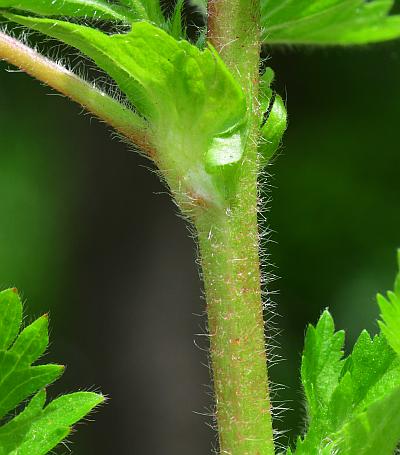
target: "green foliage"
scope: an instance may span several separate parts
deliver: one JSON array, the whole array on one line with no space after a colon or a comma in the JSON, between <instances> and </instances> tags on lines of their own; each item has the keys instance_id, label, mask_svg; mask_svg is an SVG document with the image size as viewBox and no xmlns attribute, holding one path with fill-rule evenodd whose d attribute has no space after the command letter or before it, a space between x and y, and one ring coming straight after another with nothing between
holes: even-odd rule
<instances>
[{"instance_id":1,"label":"green foliage","mask_svg":"<svg viewBox=\"0 0 400 455\"><path fill-rule=\"evenodd\" d=\"M278 149L287 126L287 113L285 105L280 95L276 94L275 95L269 110L267 119L261 128L259 151L260 151L262 165L268 163Z\"/></svg>"},{"instance_id":2,"label":"green foliage","mask_svg":"<svg viewBox=\"0 0 400 455\"><path fill-rule=\"evenodd\" d=\"M47 0L0 0L0 8L10 8L21 11L33 13L44 16L60 16L79 17L107 20L112 20L129 23L135 20L143 18L147 13L140 2L131 5L131 9L121 5L116 5L104 0L93 0L89 2L86 0L55 0L51 1Z\"/></svg>"},{"instance_id":3,"label":"green foliage","mask_svg":"<svg viewBox=\"0 0 400 455\"><path fill-rule=\"evenodd\" d=\"M325 311L321 317L316 327L310 325L307 330L301 368L301 377L308 405L308 410L311 418L316 415L321 403L329 403L331 396L337 385L340 372L342 367L342 363L341 359L343 354L344 331L340 331L335 333L333 321L328 311Z\"/></svg>"},{"instance_id":4,"label":"green foliage","mask_svg":"<svg viewBox=\"0 0 400 455\"><path fill-rule=\"evenodd\" d=\"M182 16L183 0L179 0L172 15L167 19L158 0L121 0L119 5L100 0L89 2L81 0L46 1L20 0L0 0L3 17L75 47L92 60L115 81L144 122L151 147L149 153L162 171L181 208L205 206L219 211L204 231L210 236L221 218L224 233L242 172L256 172L256 166L266 164L277 150L286 127L286 111L283 100L272 91L273 72L268 68L261 79L259 100L249 99L260 104L260 111L248 105L242 88L211 45L202 50L186 41ZM350 356L343 358L344 331L335 332L333 319L327 310L323 313L316 327L308 326L302 360L301 375L307 402L308 420L307 432L297 440L295 455L331 455L335 453L370 455L392 455L400 436L400 274L393 292L386 298L377 296L382 315L381 333L372 339L366 331L362 332ZM0 324L3 331L0 336L0 418L5 416L22 401L37 393L24 410L0 429L0 446L7 453L33 455L47 452L69 433L69 427L103 399L95 394L71 394L45 405L45 394L41 389L61 375L62 368L55 365L32 366L47 346L47 318L40 318L22 332L15 341L21 322L20 302L10 290L2 295L7 312ZM400 37L400 16L390 16L393 0L264 0L262 6L263 38L268 44L358 44ZM248 138L248 114L261 112L259 124L259 163L254 158L254 167L243 166L245 145ZM121 22L128 25L122 33L106 33L98 29L96 20L88 27L67 19L79 17ZM194 4L204 13L206 8L205 0L193 0ZM230 222L235 233L248 224ZM242 218L254 213L255 207L248 207ZM218 251L223 260L221 268L227 267L226 256ZM62 15L67 20L58 20L52 17ZM221 243L227 242L228 234Z\"/></svg>"},{"instance_id":5,"label":"green foliage","mask_svg":"<svg viewBox=\"0 0 400 455\"><path fill-rule=\"evenodd\" d=\"M388 454L392 455L400 436L400 388L398 387L386 395L381 399L374 402L363 412L358 413L346 423L337 436L339 453L345 455L351 455L355 454L366 455L383 455Z\"/></svg>"},{"instance_id":6,"label":"green foliage","mask_svg":"<svg viewBox=\"0 0 400 455\"><path fill-rule=\"evenodd\" d=\"M211 47L202 51L187 41L178 41L160 29L146 22L135 23L129 33L109 35L95 29L63 21L34 18L5 14L8 18L72 45L90 57L113 78L142 116L148 120L158 154L158 164L163 169L171 170L168 176L174 187L180 187L185 195L202 199L217 207L224 205L226 199L233 191L235 183L234 166L239 164L242 157L246 122L246 107L243 92L216 52Z\"/></svg>"},{"instance_id":7,"label":"green foliage","mask_svg":"<svg viewBox=\"0 0 400 455\"><path fill-rule=\"evenodd\" d=\"M400 331L395 332L395 328L400 326L400 300L392 300L390 312L383 311L387 316L386 323L389 328L387 332L383 331L372 339L366 331L362 332L351 353L347 358L343 359L344 332L334 332L334 321L327 310L323 313L316 327L310 325L307 331L302 361L301 376L306 398L309 421L306 434L298 440L295 455L316 455L322 453L352 455L356 453L362 455L392 455L396 446L400 439L400 356L393 348L399 344ZM395 283L397 290L399 277Z\"/></svg>"},{"instance_id":8,"label":"green foliage","mask_svg":"<svg viewBox=\"0 0 400 455\"><path fill-rule=\"evenodd\" d=\"M159 166L166 171L168 181L192 199L204 200L212 205L222 207L233 193L243 154L243 142L246 136L244 98L233 78L211 47L202 53L185 41L172 40L185 35L182 20L183 1L178 1L173 14L167 20L158 0L121 0L119 5L103 0L88 2L84 0L0 0L0 8L5 9L4 16L76 47L90 57L115 80L136 108L150 123ZM399 33L399 17L387 15L393 5L393 0L370 1L354 0L277 1L264 0L262 8L266 42L273 43L349 44L397 37ZM282 98L274 94L265 80L261 98L264 115L261 122L259 151L262 165L267 163L279 145L286 126L286 112ZM10 13L15 10L42 16L61 16L121 21L133 25L132 30L125 34L107 35L94 28L47 18L19 16ZM195 0L194 4L204 12L206 8L205 0ZM137 23L137 19L149 21L155 24ZM166 30L169 34L161 32L160 28Z\"/></svg>"},{"instance_id":9,"label":"green foliage","mask_svg":"<svg viewBox=\"0 0 400 455\"><path fill-rule=\"evenodd\" d=\"M377 297L378 302L381 312L381 317L382 321L378 321L381 330L396 353L400 356L400 281L400 271L395 282L394 292L387 292L387 298L379 294ZM400 268L400 251L399 249L398 254L399 270Z\"/></svg>"},{"instance_id":10,"label":"green foliage","mask_svg":"<svg viewBox=\"0 0 400 455\"><path fill-rule=\"evenodd\" d=\"M94 26L98 20L107 21L111 21L130 25L135 22L142 20L149 21L156 25L178 39L187 37L182 16L182 10L184 5L183 0L178 0L175 6L173 13L168 17L164 14L159 0L121 0L120 5L109 2L105 0L92 0L88 2L87 0L0 0L0 15L3 8L11 11L16 10L25 13L33 13L39 16L62 16L68 18L78 18L91 19L95 21Z\"/></svg>"},{"instance_id":11,"label":"green foliage","mask_svg":"<svg viewBox=\"0 0 400 455\"><path fill-rule=\"evenodd\" d=\"M271 68L267 68L260 79L260 97L261 111L263 115L261 120L259 149L260 161L261 166L265 166L270 160L278 149L287 126L287 112L282 98L272 90L271 85L274 79L274 73Z\"/></svg>"},{"instance_id":12,"label":"green foliage","mask_svg":"<svg viewBox=\"0 0 400 455\"><path fill-rule=\"evenodd\" d=\"M400 15L389 15L395 0L285 0L262 0L262 12L263 40L268 44L301 44L324 45L345 45L362 44L393 39L400 37Z\"/></svg>"},{"instance_id":13,"label":"green foliage","mask_svg":"<svg viewBox=\"0 0 400 455\"><path fill-rule=\"evenodd\" d=\"M33 365L44 352L48 344L48 321L47 316L41 317L28 326L19 333L22 322L22 304L16 290L10 289L0 293L0 418L4 421L0 429L0 455L43 455L47 453L71 433L71 426L78 421L105 399L96 393L82 392L65 395L51 402L45 407L46 394L43 388L55 381L63 372L63 366L50 364L44 365ZM36 394L22 412L11 419L6 416L34 393Z\"/></svg>"}]
</instances>

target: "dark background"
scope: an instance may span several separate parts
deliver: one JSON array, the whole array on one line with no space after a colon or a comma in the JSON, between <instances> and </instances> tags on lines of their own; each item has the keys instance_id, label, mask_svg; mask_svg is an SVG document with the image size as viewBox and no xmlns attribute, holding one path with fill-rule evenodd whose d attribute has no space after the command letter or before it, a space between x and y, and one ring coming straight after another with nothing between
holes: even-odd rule
<instances>
[{"instance_id":1,"label":"dark background","mask_svg":"<svg viewBox=\"0 0 400 455\"><path fill-rule=\"evenodd\" d=\"M68 367L61 381L49 389L52 396L77 389L100 389L112 399L95 416L95 421L81 426L70 447L76 455L187 455L202 455L210 453L216 442L207 414L211 408L207 356L196 344L204 347L204 323L201 285L194 261L197 252L186 227L156 176L147 169L150 164L117 139L111 139L109 129L60 96L25 75L6 72L8 66L0 62L0 287L17 286L26 300L27 320L50 310L52 345L47 360L65 363ZM263 246L270 252L270 269L281 278L270 285L280 315L276 320L283 332L276 338L283 361L271 369L272 382L288 386L276 396L288 410L276 424L278 428L291 428L290 437L303 426L302 396L298 374L305 324L316 321L323 308L330 307L338 327L346 330L349 349L362 328L375 332L378 310L374 300L375 293L391 287L396 268L395 253L400 243L400 83L400 42L349 49L266 49L277 75L276 87L287 100L289 127L280 155L268 169L270 208L266 214L271 232L271 242ZM70 453L63 446L58 453Z\"/></svg>"}]
</instances>

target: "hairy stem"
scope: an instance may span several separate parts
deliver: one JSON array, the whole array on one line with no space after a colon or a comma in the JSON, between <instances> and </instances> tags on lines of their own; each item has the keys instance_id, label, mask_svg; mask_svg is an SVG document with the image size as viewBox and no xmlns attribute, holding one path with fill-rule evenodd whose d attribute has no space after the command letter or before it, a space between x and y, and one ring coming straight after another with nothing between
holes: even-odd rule
<instances>
[{"instance_id":1,"label":"hairy stem","mask_svg":"<svg viewBox=\"0 0 400 455\"><path fill-rule=\"evenodd\" d=\"M197 222L207 303L212 365L220 445L220 453L232 455L273 455L274 450L268 388L260 287L260 274L258 264L258 237L257 226L255 222L256 212L237 207L230 215L217 218L200 217Z\"/></svg>"},{"instance_id":2,"label":"hairy stem","mask_svg":"<svg viewBox=\"0 0 400 455\"><path fill-rule=\"evenodd\" d=\"M153 153L148 134L147 123L132 111L125 107L117 101L62 66L48 59L26 45L4 33L0 32L0 60L4 60L14 65L78 103L97 117L110 125L117 131L143 150Z\"/></svg>"},{"instance_id":3,"label":"hairy stem","mask_svg":"<svg viewBox=\"0 0 400 455\"><path fill-rule=\"evenodd\" d=\"M269 394L262 305L257 214L258 199L257 178L258 174L257 143L259 131L258 92L260 53L259 0L211 0L209 6L208 39L216 48L241 85L247 96L249 132L240 173L237 195L230 208L225 213L215 213L207 210L199 214L196 218L206 296L209 325L211 356L216 403L216 410L221 454L238 455L274 455L274 448L271 410Z\"/></svg>"}]
</instances>

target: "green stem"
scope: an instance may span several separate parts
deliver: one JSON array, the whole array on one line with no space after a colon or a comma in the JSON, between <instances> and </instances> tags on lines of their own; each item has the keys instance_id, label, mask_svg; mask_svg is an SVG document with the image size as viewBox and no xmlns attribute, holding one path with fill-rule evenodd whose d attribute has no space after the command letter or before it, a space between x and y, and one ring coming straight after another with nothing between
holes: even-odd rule
<instances>
[{"instance_id":1,"label":"green stem","mask_svg":"<svg viewBox=\"0 0 400 455\"><path fill-rule=\"evenodd\" d=\"M274 455L274 448L267 376L264 335L260 287L260 276L258 254L258 234L256 220L256 200L250 193L242 205L235 208L230 215L219 218L205 216L198 218L196 225L198 231L206 296L214 386L216 401L216 410L221 454L238 455Z\"/></svg>"},{"instance_id":2,"label":"green stem","mask_svg":"<svg viewBox=\"0 0 400 455\"><path fill-rule=\"evenodd\" d=\"M0 60L4 60L20 68L27 73L48 85L81 105L96 116L110 125L117 131L143 150L152 155L153 151L148 130L148 125L146 121L111 97L96 88L59 64L48 59L26 45L4 33L0 32Z\"/></svg>"},{"instance_id":3,"label":"green stem","mask_svg":"<svg viewBox=\"0 0 400 455\"><path fill-rule=\"evenodd\" d=\"M208 36L245 91L248 103L249 135L240 172L237 194L228 211L215 213L212 209L197 213L195 222L198 233L209 324L211 357L216 403L216 412L221 454L238 455L274 455L274 448L271 410L269 395L262 306L259 249L259 236L257 218L258 197L257 180L258 175L257 142L259 131L259 117L257 98L259 77L260 47L259 2L255 0L211 0L209 8Z\"/></svg>"}]
</instances>

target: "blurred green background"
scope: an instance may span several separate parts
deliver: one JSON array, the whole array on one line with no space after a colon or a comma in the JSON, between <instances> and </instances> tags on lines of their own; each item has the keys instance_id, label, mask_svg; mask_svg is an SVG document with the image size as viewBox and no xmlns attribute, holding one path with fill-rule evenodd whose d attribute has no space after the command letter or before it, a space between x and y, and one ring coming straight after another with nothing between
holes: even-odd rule
<instances>
[{"instance_id":1,"label":"blurred green background","mask_svg":"<svg viewBox=\"0 0 400 455\"><path fill-rule=\"evenodd\" d=\"M148 170L149 163L111 135L108 129L65 99L21 73L8 72L9 66L0 62L0 287L17 286L26 298L29 318L50 310L53 341L48 359L65 363L68 367L63 379L49 390L52 396L78 388L100 389L112 399L95 417L95 422L82 426L69 447L78 455L134 454L197 455L209 454L216 443L209 414L212 405L204 341L205 322L201 285L194 261L197 252L185 225L156 176ZM391 287L396 268L395 253L400 244L400 84L400 42L349 49L264 49L277 76L276 87L287 101L290 125L279 156L270 167L265 199L271 199L267 215L271 241L264 245L270 256L269 270L281 278L269 284L279 315L275 320L282 332L273 339L283 360L271 369L272 382L287 386L276 393L276 400L287 409L275 426L292 430L281 437L282 444L304 425L303 395L297 380L304 332L307 322L315 322L323 309L329 306L338 326L347 330L347 350L363 328L375 333L378 310L374 300L375 293ZM57 453L70 453L63 446Z\"/></svg>"}]
</instances>

